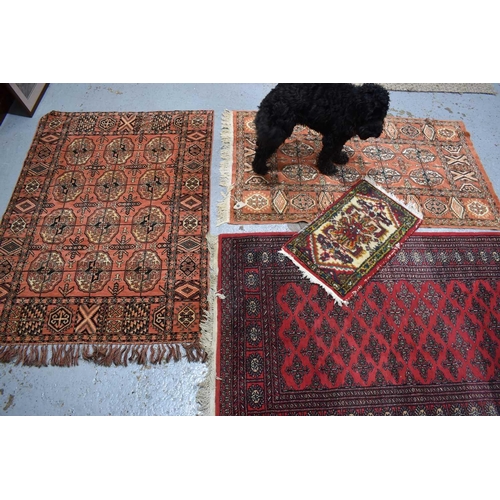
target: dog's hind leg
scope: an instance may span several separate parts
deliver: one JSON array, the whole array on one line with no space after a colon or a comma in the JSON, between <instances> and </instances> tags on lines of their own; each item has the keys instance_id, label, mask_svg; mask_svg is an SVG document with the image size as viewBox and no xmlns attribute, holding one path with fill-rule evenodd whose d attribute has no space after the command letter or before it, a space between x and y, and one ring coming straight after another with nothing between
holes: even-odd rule
<instances>
[{"instance_id":1,"label":"dog's hind leg","mask_svg":"<svg viewBox=\"0 0 500 500\"><path fill-rule=\"evenodd\" d=\"M256 151L255 156L252 164L254 172L260 175L264 175L268 173L269 169L267 166L267 161L276 151L279 147L291 134L294 130L287 131L281 128L276 127L267 129L265 132L257 132Z\"/></svg>"}]
</instances>

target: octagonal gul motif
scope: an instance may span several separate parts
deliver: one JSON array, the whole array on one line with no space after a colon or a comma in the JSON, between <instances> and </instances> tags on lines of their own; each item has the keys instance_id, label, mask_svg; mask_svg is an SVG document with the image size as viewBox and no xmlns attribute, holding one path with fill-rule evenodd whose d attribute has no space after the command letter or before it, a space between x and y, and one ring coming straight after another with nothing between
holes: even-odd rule
<instances>
[{"instance_id":1,"label":"octagonal gul motif","mask_svg":"<svg viewBox=\"0 0 500 500\"><path fill-rule=\"evenodd\" d=\"M68 145L64 156L67 162L71 165L82 165L86 163L91 157L95 149L95 145L91 139L85 137L83 138L75 139Z\"/></svg>"},{"instance_id":2,"label":"octagonal gul motif","mask_svg":"<svg viewBox=\"0 0 500 500\"><path fill-rule=\"evenodd\" d=\"M165 171L157 169L159 170L148 170L140 179L138 187L138 192L141 198L148 200L157 200L163 198L169 189L170 183L170 177Z\"/></svg>"},{"instance_id":3,"label":"octagonal gul motif","mask_svg":"<svg viewBox=\"0 0 500 500\"><path fill-rule=\"evenodd\" d=\"M314 148L308 144L302 141L294 140L296 141L284 143L278 150L287 156L291 157L304 158L309 156L314 153Z\"/></svg>"},{"instance_id":4,"label":"octagonal gul motif","mask_svg":"<svg viewBox=\"0 0 500 500\"><path fill-rule=\"evenodd\" d=\"M130 259L126 262L125 281L131 291L140 293L149 291L153 289L159 281L161 277L161 260L156 252L149 250L142 250L134 253Z\"/></svg>"},{"instance_id":5,"label":"octagonal gul motif","mask_svg":"<svg viewBox=\"0 0 500 500\"><path fill-rule=\"evenodd\" d=\"M373 160L385 160L383 161L391 160L396 154L389 149L378 145L374 145L372 146L368 146L363 149L363 153L369 158Z\"/></svg>"},{"instance_id":6,"label":"octagonal gul motif","mask_svg":"<svg viewBox=\"0 0 500 500\"><path fill-rule=\"evenodd\" d=\"M63 275L64 266L65 262L60 253L56 251L41 252L32 262L28 271L27 280L28 285L31 290L36 293L46 293L52 291L61 280Z\"/></svg>"},{"instance_id":7,"label":"octagonal gul motif","mask_svg":"<svg viewBox=\"0 0 500 500\"><path fill-rule=\"evenodd\" d=\"M435 158L435 156L430 150L410 147L403 150L402 153L407 159L412 160L418 162L427 163L432 162Z\"/></svg>"},{"instance_id":8,"label":"octagonal gul motif","mask_svg":"<svg viewBox=\"0 0 500 500\"><path fill-rule=\"evenodd\" d=\"M354 168L348 165L340 165L342 166L338 166L338 174L346 183L350 185L353 184L361 178L361 176L359 172Z\"/></svg>"},{"instance_id":9,"label":"octagonal gul motif","mask_svg":"<svg viewBox=\"0 0 500 500\"><path fill-rule=\"evenodd\" d=\"M88 252L77 264L77 272L75 277L75 281L80 291L90 293L98 292L103 290L105 286L111 278L112 260L107 252L101 251L96 251L94 252Z\"/></svg>"},{"instance_id":10,"label":"octagonal gul motif","mask_svg":"<svg viewBox=\"0 0 500 500\"><path fill-rule=\"evenodd\" d=\"M83 191L85 184L85 177L83 173L78 171L71 171L63 174L56 179L53 189L53 195L56 201L64 203L74 201Z\"/></svg>"},{"instance_id":11,"label":"octagonal gul motif","mask_svg":"<svg viewBox=\"0 0 500 500\"><path fill-rule=\"evenodd\" d=\"M169 137L156 137L148 142L144 150L144 156L146 160L152 163L164 163L171 157L173 153L174 145L172 141Z\"/></svg>"},{"instance_id":12,"label":"octagonal gul motif","mask_svg":"<svg viewBox=\"0 0 500 500\"><path fill-rule=\"evenodd\" d=\"M401 128L401 133L413 139L417 137L420 133L419 129L411 125L406 125Z\"/></svg>"},{"instance_id":13,"label":"octagonal gul motif","mask_svg":"<svg viewBox=\"0 0 500 500\"><path fill-rule=\"evenodd\" d=\"M120 221L120 217L117 211L112 208L104 208L102 209L98 209L92 214L88 218L85 231L90 243L97 244L95 245L110 243L117 234L119 229Z\"/></svg>"},{"instance_id":14,"label":"octagonal gul motif","mask_svg":"<svg viewBox=\"0 0 500 500\"><path fill-rule=\"evenodd\" d=\"M132 220L132 234L136 240L142 243L154 242L164 233L166 224L166 217L162 210L159 207L151 206L139 210Z\"/></svg>"},{"instance_id":15,"label":"octagonal gul motif","mask_svg":"<svg viewBox=\"0 0 500 500\"><path fill-rule=\"evenodd\" d=\"M121 137L111 141L106 147L104 154L104 158L108 163L112 165L125 163L132 155L134 150L134 145L131 139L125 137Z\"/></svg>"},{"instance_id":16,"label":"octagonal gul motif","mask_svg":"<svg viewBox=\"0 0 500 500\"><path fill-rule=\"evenodd\" d=\"M318 171L317 169L307 165L297 164L291 164L283 167L282 172L285 177L293 181L301 182L308 181L315 179L318 175Z\"/></svg>"},{"instance_id":17,"label":"octagonal gul motif","mask_svg":"<svg viewBox=\"0 0 500 500\"><path fill-rule=\"evenodd\" d=\"M394 169L386 167L382 167L380 168L376 168L369 170L368 175L373 180L381 185L392 184L398 183L401 180L402 176L400 172Z\"/></svg>"},{"instance_id":18,"label":"octagonal gul motif","mask_svg":"<svg viewBox=\"0 0 500 500\"><path fill-rule=\"evenodd\" d=\"M44 220L40 232L41 237L45 243L54 244L62 243L67 238L73 234L76 221L76 217L72 209L58 209L49 213Z\"/></svg>"},{"instance_id":19,"label":"octagonal gul motif","mask_svg":"<svg viewBox=\"0 0 500 500\"><path fill-rule=\"evenodd\" d=\"M439 172L432 170L427 170L423 168L409 171L409 176L412 180L412 181L421 186L426 186L433 187L438 186L442 184L444 180L443 176Z\"/></svg>"},{"instance_id":20,"label":"octagonal gul motif","mask_svg":"<svg viewBox=\"0 0 500 500\"><path fill-rule=\"evenodd\" d=\"M107 171L99 178L94 189L94 191L98 199L105 202L114 201L121 197L124 193L126 189L127 179L126 175L120 171Z\"/></svg>"}]
</instances>

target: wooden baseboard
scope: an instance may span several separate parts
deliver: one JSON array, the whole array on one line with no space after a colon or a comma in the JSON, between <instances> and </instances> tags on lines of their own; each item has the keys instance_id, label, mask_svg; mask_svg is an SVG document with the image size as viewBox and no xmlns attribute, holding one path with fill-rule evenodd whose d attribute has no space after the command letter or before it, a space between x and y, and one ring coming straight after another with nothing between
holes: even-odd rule
<instances>
[{"instance_id":1,"label":"wooden baseboard","mask_svg":"<svg viewBox=\"0 0 500 500\"><path fill-rule=\"evenodd\" d=\"M8 89L4 84L0 84L0 124L2 123L11 106L14 101L14 98L11 93Z\"/></svg>"}]
</instances>

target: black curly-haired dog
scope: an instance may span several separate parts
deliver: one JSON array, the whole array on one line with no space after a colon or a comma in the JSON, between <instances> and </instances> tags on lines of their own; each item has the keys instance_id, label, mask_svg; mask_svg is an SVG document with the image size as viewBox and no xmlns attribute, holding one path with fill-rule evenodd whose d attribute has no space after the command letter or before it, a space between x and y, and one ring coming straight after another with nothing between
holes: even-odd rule
<instances>
[{"instance_id":1,"label":"black curly-haired dog","mask_svg":"<svg viewBox=\"0 0 500 500\"><path fill-rule=\"evenodd\" d=\"M322 134L323 147L318 157L317 166L320 172L326 175L336 174L336 164L346 164L349 156L341 149L347 141L357 135L363 140L373 137L379 137L383 129L383 123L389 107L389 93L381 85L368 83L358 86L349 83L277 84L262 101L255 118L257 137L255 158L252 165L255 173L265 175L269 171L266 162L277 149L292 133L295 125L302 124Z\"/></svg>"}]
</instances>

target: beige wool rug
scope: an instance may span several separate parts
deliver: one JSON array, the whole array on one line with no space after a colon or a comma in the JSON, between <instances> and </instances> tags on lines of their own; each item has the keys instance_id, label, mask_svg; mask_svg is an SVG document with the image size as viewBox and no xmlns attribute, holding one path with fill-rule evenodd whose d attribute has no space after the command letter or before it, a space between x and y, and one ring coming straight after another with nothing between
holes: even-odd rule
<instances>
[{"instance_id":1,"label":"beige wool rug","mask_svg":"<svg viewBox=\"0 0 500 500\"><path fill-rule=\"evenodd\" d=\"M472 93L493 94L497 93L491 83L383 83L382 85L387 89L391 91L423 92L440 92L463 93Z\"/></svg>"}]
</instances>

